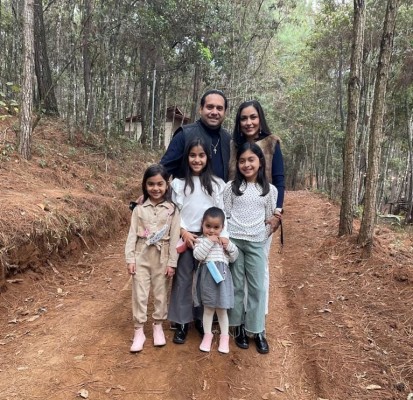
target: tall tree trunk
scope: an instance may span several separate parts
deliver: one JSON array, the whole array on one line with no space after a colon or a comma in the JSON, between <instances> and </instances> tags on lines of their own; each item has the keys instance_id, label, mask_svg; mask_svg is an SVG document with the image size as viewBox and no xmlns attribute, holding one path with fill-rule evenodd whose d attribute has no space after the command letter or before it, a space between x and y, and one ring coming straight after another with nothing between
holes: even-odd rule
<instances>
[{"instance_id":1,"label":"tall tree trunk","mask_svg":"<svg viewBox=\"0 0 413 400\"><path fill-rule=\"evenodd\" d=\"M84 0L83 30L82 45L83 64L84 92L84 98L86 118L85 132L90 128L92 122L93 108L91 103L92 91L91 63L90 45L92 13L91 0Z\"/></svg>"},{"instance_id":2,"label":"tall tree trunk","mask_svg":"<svg viewBox=\"0 0 413 400\"><path fill-rule=\"evenodd\" d=\"M148 75L148 62L145 45L142 43L140 50L140 105L141 127L141 133L140 142L145 145L145 144L149 143L148 136L148 123L147 125L148 117Z\"/></svg>"},{"instance_id":3,"label":"tall tree trunk","mask_svg":"<svg viewBox=\"0 0 413 400\"><path fill-rule=\"evenodd\" d=\"M75 62L73 62L68 72L69 80L70 84L68 92L67 101L67 115L66 120L68 128L68 137L71 144L73 144L75 140L75 127L76 123L75 118L75 98L76 94L75 71L75 65L74 67Z\"/></svg>"},{"instance_id":4,"label":"tall tree trunk","mask_svg":"<svg viewBox=\"0 0 413 400\"><path fill-rule=\"evenodd\" d=\"M409 177L409 183L408 181L409 190L407 199L409 204L409 210L406 215L405 222L408 223L413 223L413 116L409 107L407 100L406 101L405 109L406 107L407 125L408 143L409 165L410 170Z\"/></svg>"},{"instance_id":5,"label":"tall tree trunk","mask_svg":"<svg viewBox=\"0 0 413 400\"><path fill-rule=\"evenodd\" d=\"M201 71L201 64L196 62L195 66L192 95L191 113L190 118L191 122L194 122L196 120L198 108L198 98L200 90L202 80Z\"/></svg>"},{"instance_id":6,"label":"tall tree trunk","mask_svg":"<svg viewBox=\"0 0 413 400\"><path fill-rule=\"evenodd\" d=\"M137 74L135 70L131 70L131 82L133 79L133 89L131 97L129 114L131 118L139 114L139 112L136 106L137 102L138 97L139 99L138 86L138 79L134 79ZM137 125L136 123L132 125L130 125L129 126L129 130L133 125L133 132L129 132L129 137L134 139L137 140ZM131 124L132 123L132 119L130 123ZM135 65L135 60L134 63Z\"/></svg>"},{"instance_id":7,"label":"tall tree trunk","mask_svg":"<svg viewBox=\"0 0 413 400\"><path fill-rule=\"evenodd\" d=\"M23 35L24 45L23 68L23 76L21 92L21 112L20 123L19 144L18 149L20 154L24 159L29 160L31 156L32 115L33 99L33 80L32 82L34 66L34 34L33 27L34 21L33 12L33 0L25 0L23 8Z\"/></svg>"},{"instance_id":8,"label":"tall tree trunk","mask_svg":"<svg viewBox=\"0 0 413 400\"><path fill-rule=\"evenodd\" d=\"M151 75L152 79L150 80L149 101L149 110L148 115L150 115L150 120L149 139L147 142L152 150L154 143L154 126L155 116L154 112L155 108L155 90L157 86L157 81L156 83L157 78L156 73L156 65L154 62L151 67L152 71Z\"/></svg>"},{"instance_id":9,"label":"tall tree trunk","mask_svg":"<svg viewBox=\"0 0 413 400\"><path fill-rule=\"evenodd\" d=\"M365 4L364 0L354 0L353 38L349 81L348 86L348 110L345 141L343 167L343 182L342 201L340 213L339 236L352 233L353 225L354 206L353 197L353 189L355 173L355 146L359 115L359 106L361 87L362 64L364 36L365 16Z\"/></svg>"},{"instance_id":10,"label":"tall tree trunk","mask_svg":"<svg viewBox=\"0 0 413 400\"><path fill-rule=\"evenodd\" d=\"M343 40L341 37L340 39L339 63L338 71L337 86L338 105L338 109L340 118L340 127L341 131L344 131L345 127L345 121L343 103L343 56L344 58L343 51Z\"/></svg>"},{"instance_id":11,"label":"tall tree trunk","mask_svg":"<svg viewBox=\"0 0 413 400\"><path fill-rule=\"evenodd\" d=\"M42 0L34 0L34 30L35 70L37 79L38 99L38 109L48 115L58 115L58 107L53 85L49 61L47 49L45 32L43 14L43 7Z\"/></svg>"},{"instance_id":12,"label":"tall tree trunk","mask_svg":"<svg viewBox=\"0 0 413 400\"><path fill-rule=\"evenodd\" d=\"M390 66L390 61L392 52L396 18L400 0L388 0L381 43L375 88L372 114L368 156L367 178L366 189L365 203L358 241L365 249L365 256L371 255L373 240L376 215L377 190L380 160L384 113L387 82Z\"/></svg>"},{"instance_id":13,"label":"tall tree trunk","mask_svg":"<svg viewBox=\"0 0 413 400\"><path fill-rule=\"evenodd\" d=\"M161 92L162 77L161 77L160 73L157 74L154 89L154 99L153 110L152 110L154 118L153 135L152 148L157 150L160 148L161 126L162 126L161 113L162 106L161 105L162 101Z\"/></svg>"},{"instance_id":14,"label":"tall tree trunk","mask_svg":"<svg viewBox=\"0 0 413 400\"><path fill-rule=\"evenodd\" d=\"M317 190L319 188L318 185L316 173L316 151L318 142L317 139L317 133L315 133L316 132L312 130L312 142L311 146L310 163L310 186L313 190Z\"/></svg>"}]
</instances>

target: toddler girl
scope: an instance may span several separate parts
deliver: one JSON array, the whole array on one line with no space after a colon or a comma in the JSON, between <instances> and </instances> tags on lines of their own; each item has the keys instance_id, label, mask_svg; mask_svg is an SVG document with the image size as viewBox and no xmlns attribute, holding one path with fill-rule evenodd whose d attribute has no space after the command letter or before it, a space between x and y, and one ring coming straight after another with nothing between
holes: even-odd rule
<instances>
[{"instance_id":1,"label":"toddler girl","mask_svg":"<svg viewBox=\"0 0 413 400\"><path fill-rule=\"evenodd\" d=\"M194 302L196 306L202 304L204 307L203 319L204 335L200 348L201 351L210 352L213 337L212 326L214 311L217 315L221 333L219 344L218 351L222 353L229 353L229 344L228 321L227 309L233 308L234 304L234 290L232 278L228 263L234 262L238 255L238 249L232 242L228 241L221 243L220 236L224 227L225 215L221 209L216 207L211 207L205 211L202 221L202 235L196 243L193 252L195 258L201 262L197 270L196 275L194 291Z\"/></svg>"}]
</instances>

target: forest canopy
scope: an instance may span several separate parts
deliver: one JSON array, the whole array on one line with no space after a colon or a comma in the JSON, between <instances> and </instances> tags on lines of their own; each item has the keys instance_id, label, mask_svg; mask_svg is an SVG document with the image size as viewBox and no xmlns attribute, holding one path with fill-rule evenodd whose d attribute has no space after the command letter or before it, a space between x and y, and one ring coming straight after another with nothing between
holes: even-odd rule
<instances>
[{"instance_id":1,"label":"forest canopy","mask_svg":"<svg viewBox=\"0 0 413 400\"><path fill-rule=\"evenodd\" d=\"M222 89L230 100L225 126L231 131L237 106L244 100L255 98L263 104L272 132L281 137L288 189L308 188L326 192L330 197L340 199L343 186L343 156L348 114L348 88L350 79L356 3L365 10L357 123L355 135L354 172L351 200L355 216L364 205L373 104L384 27L389 7L397 12L384 100L383 126L378 139L381 152L377 188L377 213L402 211L411 216L412 193L413 67L413 8L405 1L286 0L282 1L223 0L219 2L154 0L150 1L129 0L81 1L55 0L8 0L0 2L0 105L3 118L21 111L24 86L25 9L33 9L33 112L39 120L43 115L60 116L67 126L68 140L73 140L75 133L97 132L107 138L123 137L154 149L162 149L166 146L164 134L167 109L177 107L189 121L196 120L201 93L210 88ZM128 118L139 119L141 131L125 130Z\"/></svg>"}]
</instances>

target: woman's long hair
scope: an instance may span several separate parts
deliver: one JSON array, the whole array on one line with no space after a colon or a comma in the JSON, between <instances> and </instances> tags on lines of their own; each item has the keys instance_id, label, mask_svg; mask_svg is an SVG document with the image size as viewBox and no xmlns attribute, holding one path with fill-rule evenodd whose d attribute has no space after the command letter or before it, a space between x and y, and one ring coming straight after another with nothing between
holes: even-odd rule
<instances>
[{"instance_id":1,"label":"woman's long hair","mask_svg":"<svg viewBox=\"0 0 413 400\"><path fill-rule=\"evenodd\" d=\"M264 196L269 193L270 188L268 180L265 174L266 161L263 153L260 147L254 143L246 142L240 146L237 151L236 158L237 165L236 166L236 173L234 181L232 183L232 191L235 195L239 196L243 194L243 191L241 191L241 186L244 184L248 184L244 176L241 172L239 166L239 159L245 152L249 150L255 154L259 158L260 164L257 177L256 183L261 187L262 191L261 196Z\"/></svg>"},{"instance_id":2,"label":"woman's long hair","mask_svg":"<svg viewBox=\"0 0 413 400\"><path fill-rule=\"evenodd\" d=\"M212 193L213 193L212 182L216 182L212 169L212 161L211 157L210 150L205 142L201 138L197 137L188 142L185 147L183 159L184 181L185 179L184 192L188 186L191 190L190 194L194 192L193 174L189 164L189 155L191 151L194 147L200 146L205 152L207 161L205 166L199 175L201 186L211 197Z\"/></svg>"},{"instance_id":3,"label":"woman's long hair","mask_svg":"<svg viewBox=\"0 0 413 400\"><path fill-rule=\"evenodd\" d=\"M264 112L262 107L260 103L256 100L250 100L242 103L239 107L236 116L235 120L235 124L232 137L237 147L239 147L246 142L246 137L242 134L240 126L241 118L241 114L242 110L250 106L254 107L258 114L260 122L260 136L266 137L271 134L268 126L266 120Z\"/></svg>"}]
</instances>

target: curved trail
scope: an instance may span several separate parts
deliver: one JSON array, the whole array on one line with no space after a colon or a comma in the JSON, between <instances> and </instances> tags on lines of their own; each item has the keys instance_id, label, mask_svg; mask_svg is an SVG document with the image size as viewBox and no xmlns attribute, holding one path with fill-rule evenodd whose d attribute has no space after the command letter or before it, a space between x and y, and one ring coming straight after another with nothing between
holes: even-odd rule
<instances>
[{"instance_id":1,"label":"curved trail","mask_svg":"<svg viewBox=\"0 0 413 400\"><path fill-rule=\"evenodd\" d=\"M151 318L145 328L147 339L142 353L132 355L128 352L133 331L131 316L130 292L127 283L127 275L123 257L123 249L126 231L119 234L119 239L89 254L85 253L80 261L47 267L47 273L40 276L29 274L22 276L23 283L9 284L9 290L0 297L1 320L0 337L0 399L74 399L80 391L90 399L172 399L176 400L237 399L253 399L316 400L319 396L317 392L317 367L312 368L311 355L302 344L309 333L299 322L300 314L306 305L298 303L294 293L305 278L305 270L311 261L311 255L329 234L319 229L320 223L325 218L323 200L314 197L311 205L305 203L305 194L288 194L284 226L285 246L282 255L278 254L278 233L274 239L271 254L270 288L271 292L270 309L267 322L267 337L271 349L268 355L257 354L253 343L249 350L241 350L231 341L229 355L218 354L216 339L210 354L198 351L200 339L195 330L191 330L184 345L172 344L173 332L164 324L168 344L162 348L152 347ZM302 216L304 207L309 218L301 221L296 216Z\"/></svg>"}]
</instances>

